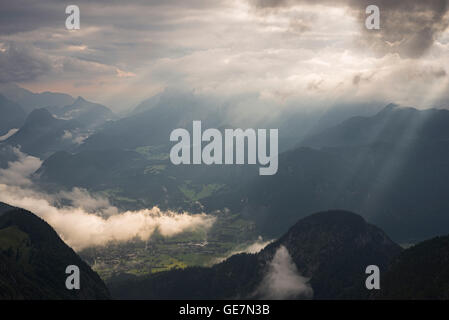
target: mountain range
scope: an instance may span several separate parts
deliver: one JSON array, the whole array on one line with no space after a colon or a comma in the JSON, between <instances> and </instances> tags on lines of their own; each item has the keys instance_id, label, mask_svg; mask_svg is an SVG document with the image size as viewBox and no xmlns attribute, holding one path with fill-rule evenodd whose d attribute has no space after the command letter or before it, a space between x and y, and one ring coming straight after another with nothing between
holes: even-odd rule
<instances>
[{"instance_id":1,"label":"mountain range","mask_svg":"<svg viewBox=\"0 0 449 320\"><path fill-rule=\"evenodd\" d=\"M0 94L4 95L8 99L18 104L23 108L26 113L28 113L35 109L48 107L53 106L61 106L68 105L73 103L75 99L69 95L63 93L49 92L35 93L31 91L12 83L2 83L0 86Z\"/></svg>"},{"instance_id":2,"label":"mountain range","mask_svg":"<svg viewBox=\"0 0 449 320\"><path fill-rule=\"evenodd\" d=\"M2 115L0 122L0 143L4 142L9 145L20 146L25 153L42 158L46 158L55 152L63 150L74 150L94 131L109 121L118 119L116 115L108 108L100 104L90 102L80 97L75 99L65 94L46 92L37 94L12 84L2 84L0 88L0 111Z\"/></svg>"},{"instance_id":3,"label":"mountain range","mask_svg":"<svg viewBox=\"0 0 449 320\"><path fill-rule=\"evenodd\" d=\"M58 118L68 120L74 120L81 124L87 128L94 128L102 125L108 121L115 120L118 118L110 109L103 105L97 103L93 103L88 101L81 97L78 97L73 103L66 105L62 106L52 106L45 108L52 113L52 115Z\"/></svg>"},{"instance_id":4,"label":"mountain range","mask_svg":"<svg viewBox=\"0 0 449 320\"><path fill-rule=\"evenodd\" d=\"M71 154L55 154L45 161L38 173L43 186L70 188L80 186L96 191L115 190L118 196L136 201L118 204L132 208L139 208L151 203L166 207L192 210L198 201L209 211L227 208L256 223L261 234L267 237L278 237L299 219L310 213L335 208L358 212L369 221L381 227L398 242L414 242L449 232L448 204L444 185L449 178L449 131L449 110L419 110L389 105L373 116L354 117L300 141L298 147L279 154L279 169L276 175L268 177L260 177L253 166L174 166L169 162L167 136L150 134L158 127L168 135L168 128L182 119L179 112L174 112L175 118L169 117L170 122L156 121L163 112L162 106L156 107L135 116L112 122L91 136ZM101 156L105 153L109 154L107 158ZM151 116L144 116L147 111ZM211 191L202 192L206 188Z\"/></svg>"},{"instance_id":5,"label":"mountain range","mask_svg":"<svg viewBox=\"0 0 449 320\"><path fill-rule=\"evenodd\" d=\"M191 93L172 94L164 92L144 102L128 114L120 118L103 105L57 93L34 93L13 85L0 85L0 170L7 170L12 161L18 161L18 151L40 158L43 165L30 177L33 188L50 193L82 188L102 197L121 210L137 210L157 206L162 209L215 214L226 212L251 226L251 232L266 239L278 239L256 254L237 254L217 265L192 267L142 276L120 273L107 280L114 298L167 299L277 298L276 291L284 298L347 299L447 298L446 273L449 222L446 183L449 178L449 111L433 109L422 110L390 104L382 108L372 105L358 112L349 107L322 114L290 113L284 117L262 120L258 123L266 128L279 126L281 150L278 173L273 176L258 176L257 167L249 165L223 166L175 166L170 161L170 132L176 128L191 129L192 120L202 120L204 128L235 128L230 114L235 111L227 100L215 108L210 108L208 101ZM110 297L98 276L85 264L82 269L89 275L89 291L75 297L58 287L64 275L52 278L50 267L37 257L41 255L60 269L70 259L80 259L47 224L29 212L0 203L0 267L3 271L0 286L7 288L5 298L26 298L32 297L73 298ZM382 291L369 293L364 287L364 268L371 264L379 265L382 275ZM292 287L277 287L269 281L278 278L280 269L289 277L280 280L298 284L299 291ZM404 250L397 244L418 243L415 247ZM11 285L17 278L21 286Z\"/></svg>"},{"instance_id":6,"label":"mountain range","mask_svg":"<svg viewBox=\"0 0 449 320\"><path fill-rule=\"evenodd\" d=\"M18 128L22 125L25 119L26 115L25 111L21 107L21 106L9 100L0 94L0 114L2 115L0 119L0 136L6 135L10 130Z\"/></svg>"},{"instance_id":7,"label":"mountain range","mask_svg":"<svg viewBox=\"0 0 449 320\"><path fill-rule=\"evenodd\" d=\"M280 154L278 174L270 177L255 176L248 184L237 184L230 193L216 194L202 201L207 208L214 209L224 205L256 221L263 234L278 236L298 219L312 212L335 208L340 208L359 213L369 221L381 227L396 240L402 242L414 242L447 233L449 224L447 195L444 187L449 177L449 131L449 110L423 110L395 107L390 105L375 115L367 117L355 117L303 140L299 147Z\"/></svg>"},{"instance_id":8,"label":"mountain range","mask_svg":"<svg viewBox=\"0 0 449 320\"><path fill-rule=\"evenodd\" d=\"M17 132L6 140L5 141L6 144L18 147L25 153L43 158L59 150L67 149L74 145L73 136L72 132L76 132L80 130L80 124L74 121L57 119L51 115L49 111L45 109L34 109L27 117L24 123Z\"/></svg>"}]
</instances>

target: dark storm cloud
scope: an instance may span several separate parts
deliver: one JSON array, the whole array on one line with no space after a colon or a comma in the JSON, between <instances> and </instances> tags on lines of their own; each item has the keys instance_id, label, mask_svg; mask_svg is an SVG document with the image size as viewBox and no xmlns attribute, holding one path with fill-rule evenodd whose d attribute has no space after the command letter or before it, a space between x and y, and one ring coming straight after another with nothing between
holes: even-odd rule
<instances>
[{"instance_id":1,"label":"dark storm cloud","mask_svg":"<svg viewBox=\"0 0 449 320\"><path fill-rule=\"evenodd\" d=\"M5 35L29 31L44 27L60 25L64 25L65 18L64 14L66 5L64 2L51 0L43 1L17 0L12 1L2 0L0 7L0 35Z\"/></svg>"},{"instance_id":2,"label":"dark storm cloud","mask_svg":"<svg viewBox=\"0 0 449 320\"><path fill-rule=\"evenodd\" d=\"M14 44L7 44L0 52L0 82L25 82L34 80L40 76L48 73L51 69L51 62L45 57L39 54L31 47L19 47Z\"/></svg>"},{"instance_id":3,"label":"dark storm cloud","mask_svg":"<svg viewBox=\"0 0 449 320\"><path fill-rule=\"evenodd\" d=\"M199 10L207 16L207 12L212 12L224 1L192 0L187 1L177 0L129 0L125 1L111 0L78 0L71 2L67 2L59 0L15 0L10 2L3 1L0 7L0 37L14 42L25 42L52 55L69 55L78 59L112 65L119 63L123 57L127 57L127 61L142 61L157 57L178 56L185 53L189 48L170 49L171 44L166 34L195 27L196 22L184 18L186 14ZM81 19L81 30L74 32L70 32L65 29L65 21L67 17L65 9L68 4L75 4L79 6ZM76 53L66 51L66 47L87 44L90 50Z\"/></svg>"},{"instance_id":4,"label":"dark storm cloud","mask_svg":"<svg viewBox=\"0 0 449 320\"><path fill-rule=\"evenodd\" d=\"M301 4L319 4L345 6L359 19L361 31L361 36L358 41L361 46L370 48L381 54L392 52L398 53L405 57L417 58L423 55L433 44L437 36L447 28L449 24L449 17L448 13L449 5L449 0L332 0L253 0L253 2L258 8L265 9L270 9ZM377 31L372 30L368 30L364 27L366 16L365 10L368 5L376 5L380 8L381 26L381 30Z\"/></svg>"},{"instance_id":5,"label":"dark storm cloud","mask_svg":"<svg viewBox=\"0 0 449 320\"><path fill-rule=\"evenodd\" d=\"M42 77L50 77L63 76L67 78L79 77L80 75L85 76L103 75L104 76L114 76L118 73L116 67L75 57L67 56L63 56L49 57L42 51L32 46L13 42L3 44L0 48L0 82L28 82L38 80Z\"/></svg>"},{"instance_id":6,"label":"dark storm cloud","mask_svg":"<svg viewBox=\"0 0 449 320\"><path fill-rule=\"evenodd\" d=\"M174 6L178 8L207 8L216 5L218 1L196 0L187 1L175 0L129 0L125 1L113 0L99 0L95 1L87 0L78 0L70 2L58 0L14 0L12 1L2 0L0 7L0 35L6 35L35 30L44 27L52 27L59 28L64 27L66 18L65 9L68 5L73 4L78 5L81 11L82 21L90 25L106 25L116 24L121 28L138 29L153 22L145 19L146 14L150 13L152 7L163 6ZM123 9L134 7L141 7L143 9L136 12L136 19L130 19L126 15L121 20L120 15Z\"/></svg>"},{"instance_id":7,"label":"dark storm cloud","mask_svg":"<svg viewBox=\"0 0 449 320\"><path fill-rule=\"evenodd\" d=\"M29 88L36 91L58 90L67 92L75 96L82 95L118 109L124 109L171 86L221 97L253 95L257 98L244 99L244 116L238 107L232 117L239 119L252 119L257 110L257 120L273 113L273 101L298 108L321 105L351 96L358 101L381 97L383 101L393 101L403 104L425 105L435 97L427 93L431 91L436 95L443 91L449 78L444 70L449 70L447 56L449 49L445 42L448 32L443 33L439 44L431 45L446 26L447 1L341 0L257 0L256 6L250 4L256 0L149 0L107 1L17 0L0 2L0 81L28 82ZM78 5L81 12L81 30L69 31L65 29L65 8L69 3ZM364 29L367 4L378 4L381 10L381 31ZM432 54L424 56L418 61L404 58L421 56L432 45ZM299 8L289 8L293 4L299 4ZM398 51L400 55L384 54ZM382 53L373 57L373 52Z\"/></svg>"}]
</instances>

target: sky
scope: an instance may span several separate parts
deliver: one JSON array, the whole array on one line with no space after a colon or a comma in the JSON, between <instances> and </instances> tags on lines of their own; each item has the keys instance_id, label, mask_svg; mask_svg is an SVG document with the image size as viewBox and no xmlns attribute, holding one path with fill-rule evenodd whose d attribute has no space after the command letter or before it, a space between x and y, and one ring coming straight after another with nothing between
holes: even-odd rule
<instances>
[{"instance_id":1,"label":"sky","mask_svg":"<svg viewBox=\"0 0 449 320\"><path fill-rule=\"evenodd\" d=\"M421 108L435 107L444 108L449 106L449 12L449 0L238 0L162 0L94 1L80 0L69 2L79 6L81 15L81 30L67 30L65 26L67 2L55 0L0 0L0 82L14 82L35 92L48 91L64 92L107 105L116 111L128 110L142 101L168 88L191 91L198 94L222 97L255 96L254 105L268 105L277 108L287 105L298 107L316 107L348 102L391 102ZM365 29L366 9L367 5L377 5L380 9L380 30Z\"/></svg>"}]
</instances>

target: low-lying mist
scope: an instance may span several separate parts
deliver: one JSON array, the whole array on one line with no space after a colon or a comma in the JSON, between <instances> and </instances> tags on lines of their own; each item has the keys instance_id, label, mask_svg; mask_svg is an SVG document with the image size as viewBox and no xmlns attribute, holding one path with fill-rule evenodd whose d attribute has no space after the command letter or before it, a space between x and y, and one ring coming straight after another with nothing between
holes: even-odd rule
<instances>
[{"instance_id":1,"label":"low-lying mist","mask_svg":"<svg viewBox=\"0 0 449 320\"><path fill-rule=\"evenodd\" d=\"M259 235L258 239L253 242L252 243L240 246L229 252L225 255L221 257L214 259L212 263L215 264L221 263L229 258L234 255L242 253L255 254L259 252L265 248L268 244L272 243L273 240L265 240L260 236Z\"/></svg>"},{"instance_id":2,"label":"low-lying mist","mask_svg":"<svg viewBox=\"0 0 449 320\"><path fill-rule=\"evenodd\" d=\"M43 219L52 226L66 243L76 250L80 250L92 246L100 246L112 242L125 242L135 239L148 240L156 232L163 236L170 237L188 231L203 229L209 229L213 224L216 218L203 214L191 214L187 212L162 211L157 207L135 211L122 211L110 204L107 198L97 195L91 195L87 190L76 188L70 191L62 191L55 194L48 194L37 189L29 178L31 174L37 170L42 163L40 159L22 153L19 149L15 148L14 152L17 156L17 160L9 162L8 168L0 170L0 201L5 203L31 211Z\"/></svg>"}]
</instances>

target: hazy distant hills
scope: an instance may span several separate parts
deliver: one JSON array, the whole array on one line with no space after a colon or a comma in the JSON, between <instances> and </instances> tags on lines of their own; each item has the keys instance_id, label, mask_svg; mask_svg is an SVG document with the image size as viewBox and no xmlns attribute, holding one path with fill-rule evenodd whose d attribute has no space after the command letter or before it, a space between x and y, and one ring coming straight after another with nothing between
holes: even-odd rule
<instances>
[{"instance_id":1,"label":"hazy distant hills","mask_svg":"<svg viewBox=\"0 0 449 320\"><path fill-rule=\"evenodd\" d=\"M21 107L21 106L14 102L9 100L4 96L0 94L0 136L6 135L10 131L8 130L19 128L23 123L25 119L26 115L25 111Z\"/></svg>"},{"instance_id":2,"label":"hazy distant hills","mask_svg":"<svg viewBox=\"0 0 449 320\"><path fill-rule=\"evenodd\" d=\"M60 93L48 92L38 93L34 93L15 84L9 83L0 84L0 93L10 100L15 102L21 106L27 114L28 113L35 109L52 106L63 106L68 105L73 103L75 99L68 94Z\"/></svg>"},{"instance_id":3,"label":"hazy distant hills","mask_svg":"<svg viewBox=\"0 0 449 320\"><path fill-rule=\"evenodd\" d=\"M304 145L279 154L279 171L273 176L258 177L255 166L173 166L169 160L169 132L174 126L191 125L178 109L165 110L163 105L156 105L133 116L109 123L77 148L75 154L59 154L45 162L40 170L41 182L69 188L79 186L98 191L116 189L122 197L134 199L130 206L137 207L150 203L169 207L190 209L192 203L199 201L209 210L228 208L257 223L260 233L274 238L284 233L294 222L312 212L338 208L358 212L368 220L383 228L397 241L413 242L449 232L449 205L445 186L449 178L449 111L431 109L422 111L390 105L373 116L354 117L304 140ZM192 119L202 107L192 107ZM215 119L213 115L203 114L204 119Z\"/></svg>"},{"instance_id":4,"label":"hazy distant hills","mask_svg":"<svg viewBox=\"0 0 449 320\"><path fill-rule=\"evenodd\" d=\"M100 104L90 102L86 100L79 96L72 104L62 106L55 106L47 108L52 114L58 118L68 120L74 120L80 123L84 126L90 128L94 128L103 124L108 121L117 119L117 117L111 110L104 106Z\"/></svg>"},{"instance_id":5,"label":"hazy distant hills","mask_svg":"<svg viewBox=\"0 0 449 320\"><path fill-rule=\"evenodd\" d=\"M75 100L70 95L46 92L37 94L12 84L1 84L0 89L0 112L2 116L0 120L0 136L3 136L0 142L5 142L10 145L21 146L23 152L36 156L45 158L55 152L62 150L73 150L82 143L94 131L108 121L117 119L116 115L108 108L100 104L90 102L80 97Z\"/></svg>"},{"instance_id":6,"label":"hazy distant hills","mask_svg":"<svg viewBox=\"0 0 449 320\"><path fill-rule=\"evenodd\" d=\"M419 110L412 108L403 108L391 103L375 115L370 117L352 117L344 121L339 125L326 129L319 133L308 137L301 143L301 146L318 147L342 147L361 146L370 145L374 143L397 143L406 144L413 140L421 140L444 141L449 139L449 110L443 110L432 109L424 110Z\"/></svg>"},{"instance_id":7,"label":"hazy distant hills","mask_svg":"<svg viewBox=\"0 0 449 320\"><path fill-rule=\"evenodd\" d=\"M142 146L169 145L168 138L172 130L178 128L185 128L191 131L192 121L201 120L204 129L211 127L220 129L229 128L276 128L280 130L279 141L279 150L284 151L298 144L308 133L317 132L336 124L351 116L358 115L371 115L379 110L379 105L374 103L359 105L341 105L325 110L319 108L315 110L303 110L299 108L290 108L281 113L276 112L267 114L267 110L252 110L250 97L241 97L243 102L236 103L235 99L214 99L188 92L166 89L166 90L142 102L122 119L108 124L104 129L89 137L81 147L82 150L108 148L132 149ZM247 98L250 112L242 113Z\"/></svg>"},{"instance_id":8,"label":"hazy distant hills","mask_svg":"<svg viewBox=\"0 0 449 320\"><path fill-rule=\"evenodd\" d=\"M355 117L306 140L311 147L302 147L282 153L279 158L279 170L276 175L268 177L255 177L253 181L246 185L237 185L230 194L216 195L202 201L209 208L216 208L225 205L244 214L248 218L255 220L264 234L279 235L298 219L311 212L335 208L341 208L357 212L386 231L397 241L416 241L449 232L449 207L445 185L449 178L449 111L441 110L419 110L389 106L376 115L369 117Z\"/></svg>"},{"instance_id":9,"label":"hazy distant hills","mask_svg":"<svg viewBox=\"0 0 449 320\"><path fill-rule=\"evenodd\" d=\"M73 140L73 132L77 132L81 128L80 124L74 121L57 119L51 115L49 111L45 109L35 109L27 117L24 123L17 132L5 141L5 143L14 146L20 146L22 151L28 154L40 157L45 157L54 152L66 149L76 144Z\"/></svg>"},{"instance_id":10,"label":"hazy distant hills","mask_svg":"<svg viewBox=\"0 0 449 320\"><path fill-rule=\"evenodd\" d=\"M168 155L169 150L163 147L139 148L135 151L117 149L87 150L72 154L67 152L57 152L44 161L41 167L37 172L39 179L35 181L44 188L57 189L62 187L70 189L74 187L82 187L95 192L107 192L115 204L126 209L139 209L143 207L158 205L163 208L180 208L186 210L192 210L198 206L197 201L216 192L224 192L237 181L243 183L249 180L257 172L255 167L250 168L243 166L178 166L171 164ZM125 201L116 201L115 197L128 200Z\"/></svg>"},{"instance_id":11,"label":"hazy distant hills","mask_svg":"<svg viewBox=\"0 0 449 320\"><path fill-rule=\"evenodd\" d=\"M88 151L72 154L65 152L57 152L46 160L38 171L42 182L49 183L53 183L70 188L77 186L95 190L96 187L103 188L112 188L121 186L128 183L132 184L139 172L145 169L144 157L140 154L133 151L126 151L118 149L110 149L99 151ZM134 183L139 183L135 180Z\"/></svg>"},{"instance_id":12,"label":"hazy distant hills","mask_svg":"<svg viewBox=\"0 0 449 320\"><path fill-rule=\"evenodd\" d=\"M171 144L169 140L171 131L177 128L186 128L191 132L192 120L203 120L203 130L208 127L220 128L225 120L224 115L220 113L220 109L206 104L202 101L194 98L192 94L184 94L179 97L159 100L154 101L151 107L147 106L139 106L137 110L128 116L113 122L108 123L104 128L88 138L82 146L80 146L80 150L98 150L114 148L133 150L138 147L147 146L159 146L163 145L167 146Z\"/></svg>"},{"instance_id":13,"label":"hazy distant hills","mask_svg":"<svg viewBox=\"0 0 449 320\"><path fill-rule=\"evenodd\" d=\"M322 113L288 110L280 117L264 118L257 123L265 128L279 128L280 142L279 169L275 176L258 176L258 166L251 165L174 166L169 159L171 130L178 128L192 129L192 120L202 120L203 129L213 127L222 130L243 122L238 108L229 101L222 101L211 107L209 100L191 93L165 92L145 101L125 117L119 118L105 106L63 94L49 92L37 94L14 85L1 84L0 92L0 169L5 169L21 157L18 151L41 158L43 164L31 177L33 189L55 192L79 187L104 196L119 209L141 209L157 205L162 209L186 210L193 213L225 210L257 227L256 232L265 238L278 239L258 254L240 254L210 268L197 267L160 273L145 277L122 275L112 280L110 285L115 298L168 299L273 298L264 291L278 292L265 282L278 276L270 273L279 270L292 277L281 279L285 284L298 282L303 291L291 291L287 298L312 298L321 299L350 298L449 298L448 237L439 237L403 250L387 236L399 243L413 243L449 233L449 203L447 195L449 176L449 110L403 108L392 103L373 114L377 107L373 104L361 109L347 107ZM110 296L102 281L57 235L47 224L29 212L0 203L0 298L106 298ZM87 277L85 291L70 293L64 288L64 266L77 263ZM365 267L371 263L381 267L381 292L371 293L364 288ZM296 268L301 276L295 276Z\"/></svg>"},{"instance_id":14,"label":"hazy distant hills","mask_svg":"<svg viewBox=\"0 0 449 320\"><path fill-rule=\"evenodd\" d=\"M278 279L280 288L273 288L274 291L279 290L281 295L286 279L281 276L289 274L288 259L292 261L302 276L310 278L309 284L313 291L313 299L366 298L370 293L365 288L365 270L368 265L377 264L381 270L385 270L389 262L401 252L401 248L389 239L382 230L365 222L360 216L349 212L335 210L313 214L299 221L282 237L256 255L242 254L234 256L222 263L209 268L191 268L166 272L147 277L118 278L110 283L111 292L115 298L126 299L211 299L234 298L264 298L266 293L260 286L267 274L273 272L267 279ZM312 298L310 289L305 292L298 292L287 298L300 298L304 293L306 298ZM278 253L281 246L286 249L290 258L274 258ZM278 259L279 269L269 270L274 259ZM291 281L295 281L293 274ZM288 283L285 290L289 290Z\"/></svg>"},{"instance_id":15,"label":"hazy distant hills","mask_svg":"<svg viewBox=\"0 0 449 320\"><path fill-rule=\"evenodd\" d=\"M0 203L0 299L106 299L110 297L108 290L97 274L69 247L65 244L48 224L30 212ZM68 290L65 286L66 277L65 270L68 265L77 265L80 270L80 290Z\"/></svg>"},{"instance_id":16,"label":"hazy distant hills","mask_svg":"<svg viewBox=\"0 0 449 320\"><path fill-rule=\"evenodd\" d=\"M169 156L170 147L169 134L175 128L186 128L191 131L192 120L203 120L203 129L209 127L228 128L229 114L225 104L211 108L207 100L201 99L189 92L176 95L161 94L144 102L126 117L117 120L106 107L79 98L66 105L49 107L50 113L42 109L33 110L17 132L2 143L22 147L22 151L46 160L40 169L38 183L44 188L71 188L77 186L104 193L114 201L120 198L118 205L131 209L154 205L169 208L190 210L202 206L208 211L227 208L247 219L255 221L261 235L277 238L299 219L310 213L335 208L358 212L369 221L378 225L399 242L413 242L449 232L449 208L445 185L449 178L449 111L432 109L420 110L389 105L373 115L351 117L328 128L323 123L331 123L337 116L329 112L324 115L320 131L303 138L305 120L294 114L280 126L280 139L290 140L297 134L296 147L279 154L279 170L275 176L258 177L256 166L175 166L170 163ZM0 164L4 167L10 158L7 154L0 156ZM368 114L375 107L369 106L361 113ZM341 108L343 114L354 114L352 110ZM281 120L265 123L268 128Z\"/></svg>"}]
</instances>

